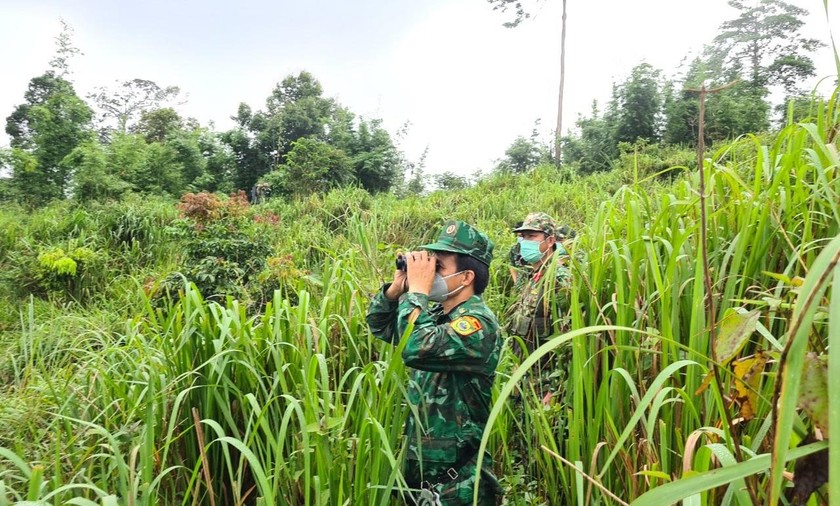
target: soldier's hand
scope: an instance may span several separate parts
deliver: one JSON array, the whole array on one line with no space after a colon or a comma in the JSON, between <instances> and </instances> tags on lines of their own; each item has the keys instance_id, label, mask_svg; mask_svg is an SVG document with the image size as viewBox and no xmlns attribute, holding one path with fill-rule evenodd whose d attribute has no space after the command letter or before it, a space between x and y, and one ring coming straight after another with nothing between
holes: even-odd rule
<instances>
[{"instance_id":1,"label":"soldier's hand","mask_svg":"<svg viewBox=\"0 0 840 506\"><path fill-rule=\"evenodd\" d=\"M394 277L391 284L385 292L385 297L391 300L398 300L400 296L408 291L408 284L406 272L398 269L395 269Z\"/></svg>"},{"instance_id":2,"label":"soldier's hand","mask_svg":"<svg viewBox=\"0 0 840 506\"><path fill-rule=\"evenodd\" d=\"M437 259L430 251L415 251L406 255L408 284L412 292L426 294L430 293L437 267Z\"/></svg>"}]
</instances>

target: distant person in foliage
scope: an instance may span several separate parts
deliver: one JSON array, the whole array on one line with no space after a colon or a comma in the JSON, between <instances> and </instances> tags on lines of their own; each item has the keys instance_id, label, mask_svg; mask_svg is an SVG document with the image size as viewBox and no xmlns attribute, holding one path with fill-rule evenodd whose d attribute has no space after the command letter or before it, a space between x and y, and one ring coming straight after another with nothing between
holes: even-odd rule
<instances>
[{"instance_id":1,"label":"distant person in foliage","mask_svg":"<svg viewBox=\"0 0 840 506\"><path fill-rule=\"evenodd\" d=\"M481 297L488 283L493 243L482 233L462 221L448 221L436 241L404 256L404 265L395 271L393 281L384 285L372 300L367 316L367 322L376 337L397 345L411 322L414 326L402 351L403 362L411 369L408 387L408 400L416 411L409 415L405 429L408 451L402 472L411 490L409 504L472 505L478 450L491 406L491 392L501 344L499 323ZM485 452L481 473L478 505L495 505L501 490L492 470L491 456Z\"/></svg>"},{"instance_id":2,"label":"distant person in foliage","mask_svg":"<svg viewBox=\"0 0 840 506\"><path fill-rule=\"evenodd\" d=\"M569 258L566 247L574 237L574 233L568 226L558 227L553 219L545 213L538 212L530 214L511 231L517 235L517 242L510 251L511 271L514 282L515 299L506 312L506 330L509 335L519 337L524 343L524 350L518 341L514 342L514 350L520 358L524 358L545 342L547 338L569 330L569 295L571 283L571 275L568 264ZM559 394L561 400L571 356L571 348L567 344L559 352L545 356L530 376L538 381L532 382L544 404L549 404L554 396Z\"/></svg>"}]
</instances>

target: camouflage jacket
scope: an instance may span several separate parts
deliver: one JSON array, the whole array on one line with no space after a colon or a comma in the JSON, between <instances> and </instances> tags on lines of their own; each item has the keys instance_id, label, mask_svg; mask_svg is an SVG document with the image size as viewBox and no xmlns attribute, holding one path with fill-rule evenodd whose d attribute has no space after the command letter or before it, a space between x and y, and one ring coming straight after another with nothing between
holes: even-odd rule
<instances>
[{"instance_id":1,"label":"camouflage jacket","mask_svg":"<svg viewBox=\"0 0 840 506\"><path fill-rule=\"evenodd\" d=\"M474 296L453 309L449 314L444 314L439 306L430 309L428 299L424 294L410 293L402 296L399 302L384 297L385 286L372 300L367 316L367 321L374 336L396 345L407 327L409 317L416 307L421 309L402 352L405 364L411 368L408 389L408 400L416 409L405 422L408 450L405 471L407 481L417 483L431 478L464 461L477 453L491 406L491 392L501 345L500 329L496 318L480 297ZM492 460L486 455L484 468L489 469Z\"/></svg>"},{"instance_id":2,"label":"camouflage jacket","mask_svg":"<svg viewBox=\"0 0 840 506\"><path fill-rule=\"evenodd\" d=\"M542 343L546 337L566 329L568 321L569 293L571 286L571 276L569 268L559 261L545 263L540 269L520 269L514 288L516 299L506 312L507 323L505 329L511 335L523 337L530 353ZM554 297L546 297L545 292L553 293ZM549 276L553 270L553 279Z\"/></svg>"}]
</instances>

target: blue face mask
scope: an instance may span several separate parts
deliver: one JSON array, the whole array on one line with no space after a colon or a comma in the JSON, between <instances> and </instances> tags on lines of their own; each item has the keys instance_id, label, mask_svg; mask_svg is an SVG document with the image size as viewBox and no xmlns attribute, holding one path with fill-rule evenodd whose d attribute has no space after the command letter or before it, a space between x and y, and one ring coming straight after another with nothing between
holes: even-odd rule
<instances>
[{"instance_id":1,"label":"blue face mask","mask_svg":"<svg viewBox=\"0 0 840 506\"><path fill-rule=\"evenodd\" d=\"M523 260L529 264L533 264L539 262L543 257L544 253L540 251L540 246L545 240L541 241L527 240L519 238L520 248L520 254Z\"/></svg>"},{"instance_id":2,"label":"blue face mask","mask_svg":"<svg viewBox=\"0 0 840 506\"><path fill-rule=\"evenodd\" d=\"M435 275L431 289L428 298L430 301L437 302L442 302L452 295L464 288L464 284L453 290L448 292L448 287L446 283L446 279L463 273L465 271L460 271L458 272L444 277L437 273Z\"/></svg>"}]
</instances>

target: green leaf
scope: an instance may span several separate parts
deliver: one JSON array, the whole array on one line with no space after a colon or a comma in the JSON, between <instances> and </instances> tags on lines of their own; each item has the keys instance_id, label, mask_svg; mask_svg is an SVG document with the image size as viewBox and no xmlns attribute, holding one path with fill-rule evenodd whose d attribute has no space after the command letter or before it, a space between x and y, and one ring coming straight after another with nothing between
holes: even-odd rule
<instances>
[{"instance_id":1,"label":"green leaf","mask_svg":"<svg viewBox=\"0 0 840 506\"><path fill-rule=\"evenodd\" d=\"M796 303L786 345L786 352L783 356L781 376L776 381L782 381L774 430L775 434L773 449L774 464L771 470L769 504L775 506L779 500L783 484L782 476L787 458L791 435L793 430L802 372L814 315L826 289L827 281L832 275L840 260L840 236L837 236L826 246L811 266Z\"/></svg>"},{"instance_id":2,"label":"green leaf","mask_svg":"<svg viewBox=\"0 0 840 506\"><path fill-rule=\"evenodd\" d=\"M735 309L729 308L725 313L724 317L719 324L717 338L715 344L715 357L718 362L724 365L731 361L740 351L744 346L749 338L756 329L759 317L759 310L754 310L744 314L739 313Z\"/></svg>"},{"instance_id":3,"label":"green leaf","mask_svg":"<svg viewBox=\"0 0 840 506\"><path fill-rule=\"evenodd\" d=\"M641 471L634 474L644 476L660 479L666 482L671 482L671 476L664 472L658 471Z\"/></svg>"},{"instance_id":4,"label":"green leaf","mask_svg":"<svg viewBox=\"0 0 840 506\"><path fill-rule=\"evenodd\" d=\"M831 432L840 435L840 390L837 385L840 385L840 353L835 352L833 356L829 354L828 360L827 385L835 385L829 393L831 397L828 403L828 420ZM834 273L830 307L830 313L835 316L828 322L828 341L829 349L840 350L840 309L840 269L835 269ZM840 469L840 438L829 439L829 469ZM829 497L840 497L840 479L829 480L828 489Z\"/></svg>"},{"instance_id":5,"label":"green leaf","mask_svg":"<svg viewBox=\"0 0 840 506\"><path fill-rule=\"evenodd\" d=\"M632 502L630 506L662 506L675 503L681 500L703 492L769 469L771 461L771 454L762 454L752 459L722 468L715 469L659 486L642 495ZM827 448L828 442L822 441L794 449L787 453L785 462L806 456Z\"/></svg>"}]
</instances>

